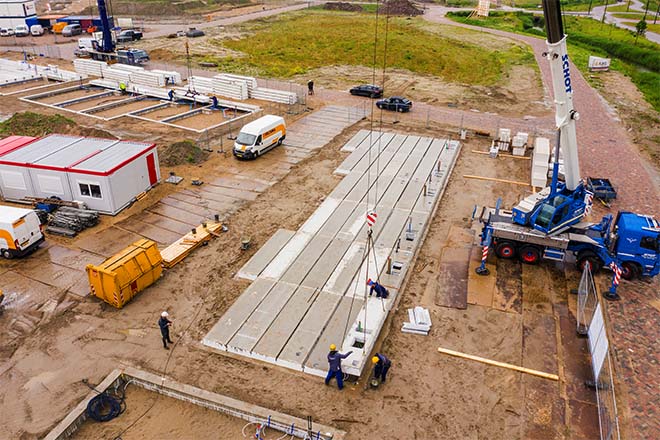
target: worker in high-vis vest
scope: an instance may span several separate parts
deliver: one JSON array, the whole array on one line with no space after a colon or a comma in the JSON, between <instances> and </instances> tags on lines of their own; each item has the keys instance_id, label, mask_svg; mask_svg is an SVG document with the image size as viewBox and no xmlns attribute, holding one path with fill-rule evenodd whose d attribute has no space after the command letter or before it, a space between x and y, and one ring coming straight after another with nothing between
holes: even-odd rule
<instances>
[{"instance_id":1,"label":"worker in high-vis vest","mask_svg":"<svg viewBox=\"0 0 660 440\"><path fill-rule=\"evenodd\" d=\"M119 84L119 88L122 94L126 94L127 92L127 87L125 83L124 82L120 82Z\"/></svg>"}]
</instances>

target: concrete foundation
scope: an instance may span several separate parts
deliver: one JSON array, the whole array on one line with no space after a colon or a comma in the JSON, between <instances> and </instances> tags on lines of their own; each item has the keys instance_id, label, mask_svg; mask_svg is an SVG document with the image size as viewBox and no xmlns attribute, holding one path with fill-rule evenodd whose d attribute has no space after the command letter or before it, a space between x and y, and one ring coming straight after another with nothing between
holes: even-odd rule
<instances>
[{"instance_id":1,"label":"concrete foundation","mask_svg":"<svg viewBox=\"0 0 660 440\"><path fill-rule=\"evenodd\" d=\"M361 130L341 150L352 152L336 170L343 179L297 232L278 231L239 272L238 276L254 281L205 337L203 343L208 346L316 375L325 375L327 368L326 354L332 342L343 352L354 351L343 363L345 373L359 376L367 363L370 353L420 244L433 212L441 196L460 149L459 142L418 136ZM380 281L391 292L387 299L370 297L366 282L369 278ZM366 212L377 213L377 220L371 229L366 223Z\"/></svg>"}]
</instances>

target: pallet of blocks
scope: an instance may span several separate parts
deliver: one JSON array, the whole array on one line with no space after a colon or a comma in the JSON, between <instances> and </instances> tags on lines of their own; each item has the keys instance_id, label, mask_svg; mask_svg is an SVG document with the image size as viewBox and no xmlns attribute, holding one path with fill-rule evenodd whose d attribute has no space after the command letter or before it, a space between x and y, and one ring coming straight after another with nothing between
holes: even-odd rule
<instances>
[{"instance_id":1,"label":"pallet of blocks","mask_svg":"<svg viewBox=\"0 0 660 440\"><path fill-rule=\"evenodd\" d=\"M207 242L221 231L223 227L222 223L216 222L205 222L193 229L178 240L161 251L162 263L165 268L170 268L177 264L190 254L193 250Z\"/></svg>"}]
</instances>

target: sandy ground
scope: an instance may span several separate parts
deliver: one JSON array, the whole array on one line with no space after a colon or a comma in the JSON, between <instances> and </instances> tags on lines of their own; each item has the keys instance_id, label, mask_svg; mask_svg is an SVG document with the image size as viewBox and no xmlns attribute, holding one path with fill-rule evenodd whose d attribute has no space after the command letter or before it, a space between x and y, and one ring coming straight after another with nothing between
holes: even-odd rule
<instances>
[{"instance_id":1,"label":"sandy ground","mask_svg":"<svg viewBox=\"0 0 660 440\"><path fill-rule=\"evenodd\" d=\"M196 438L210 438L239 439L243 438L242 429L247 422L226 415L185 402L158 394L130 384L126 389L125 399L126 409L120 417L104 423L95 422L90 419L85 422L72 438L81 440L86 439L114 439L120 435L123 440L133 440L153 438L171 439Z\"/></svg>"}]
</instances>

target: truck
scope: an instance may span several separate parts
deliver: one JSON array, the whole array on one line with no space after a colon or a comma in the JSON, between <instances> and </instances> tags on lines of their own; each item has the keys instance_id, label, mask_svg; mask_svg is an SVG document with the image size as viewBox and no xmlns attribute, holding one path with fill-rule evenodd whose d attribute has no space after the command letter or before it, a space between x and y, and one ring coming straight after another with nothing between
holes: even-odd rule
<instances>
[{"instance_id":1,"label":"truck","mask_svg":"<svg viewBox=\"0 0 660 440\"><path fill-rule=\"evenodd\" d=\"M22 257L31 253L36 250L45 239L42 229L41 223L36 213L32 210L2 205L0 208L0 256L9 259L17 257Z\"/></svg>"},{"instance_id":2,"label":"truck","mask_svg":"<svg viewBox=\"0 0 660 440\"><path fill-rule=\"evenodd\" d=\"M548 50L544 55L549 61L555 99L555 122L557 130L554 158L560 158L560 148L564 157L564 182L560 181L559 160L554 161L550 186L521 200L511 211L501 210L499 199L494 209L483 209L478 219L483 225L481 233L482 261L476 272L481 275L489 275L484 263L492 249L499 258L511 259L517 257L525 264L537 264L543 259L565 262L574 261L580 270L588 266L593 273L607 266L613 273L611 288L603 295L610 300L619 300L617 289L621 277L630 280L640 277L656 277L660 272L660 224L653 216L620 211L615 218L609 213L596 223L585 222L585 217L591 214L594 194L580 176L576 130L576 121L580 118L573 106L570 68L559 0L542 0L546 28Z\"/></svg>"},{"instance_id":3,"label":"truck","mask_svg":"<svg viewBox=\"0 0 660 440\"><path fill-rule=\"evenodd\" d=\"M119 43L124 43L136 41L142 39L143 33L139 31L130 29L126 30L123 30L117 35L116 40Z\"/></svg>"}]
</instances>

